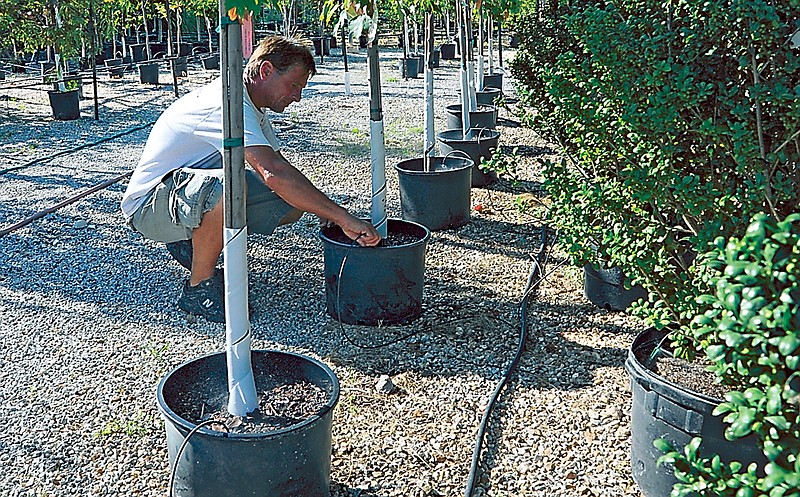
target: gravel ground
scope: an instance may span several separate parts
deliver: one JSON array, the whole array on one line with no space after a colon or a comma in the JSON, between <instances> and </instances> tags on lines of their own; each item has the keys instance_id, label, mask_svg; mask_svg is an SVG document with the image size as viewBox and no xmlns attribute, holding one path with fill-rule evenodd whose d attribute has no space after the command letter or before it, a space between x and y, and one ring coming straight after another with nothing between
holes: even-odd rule
<instances>
[{"instance_id":1,"label":"gravel ground","mask_svg":"<svg viewBox=\"0 0 800 497\"><path fill-rule=\"evenodd\" d=\"M537 159L556 154L553 148L516 123L513 106L501 110L500 143L505 150L518 146L522 155L520 180L472 189L472 203L482 207L463 228L433 233L427 248L423 315L410 325L374 328L337 324L325 311L322 248L315 219L309 215L269 237L249 237L250 296L256 312L252 322L254 347L295 351L321 359L337 373L342 389L333 427L332 495L336 497L463 496L478 426L487 401L514 354L520 332L519 305L539 242L541 206L522 214L512 205L519 194L537 191ZM190 358L224 349L224 326L187 318L175 305L186 271L168 257L163 245L144 240L124 226L118 206L125 184L122 180L0 238L0 336L4 342L0 355L0 494L4 496L166 496L169 473L163 423L156 409L155 388L162 375ZM582 294L582 272L565 264L557 245L547 265L549 274L528 306L528 336L522 359L491 416L475 496L640 495L629 471L629 381L623 367L627 349L641 325L627 315L593 307ZM23 83L21 74L0 83L0 185L0 230L106 180L130 171L137 161L151 123L175 97L172 86L143 87L132 72L120 80L99 77L100 120L92 119L91 100L83 100L80 121L53 121L44 91L7 89ZM343 96L341 59L336 49L307 87L304 100L276 118L276 127L287 146L286 155L324 191L358 215L368 216L370 198L366 53L354 51L351 58L352 96ZM382 69L390 216L401 217L395 162L419 155L422 147L422 79L404 81L397 76L397 50L383 50ZM457 102L457 63L446 60L436 74L437 130L444 129L444 105ZM212 79L215 73L190 64L190 74L178 85L181 93ZM398 390L386 395L374 387L381 375L389 375ZM366 350L350 343L378 344L411 332L412 337L384 347ZM52 154L85 145L89 147L52 158ZM162 69L161 82L172 79Z\"/></svg>"}]
</instances>

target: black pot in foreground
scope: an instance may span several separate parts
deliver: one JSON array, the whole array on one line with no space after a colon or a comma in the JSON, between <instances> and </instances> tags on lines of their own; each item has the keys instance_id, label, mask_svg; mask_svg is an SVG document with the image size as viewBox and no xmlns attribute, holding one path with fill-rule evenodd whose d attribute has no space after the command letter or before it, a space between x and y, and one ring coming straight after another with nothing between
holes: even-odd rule
<instances>
[{"instance_id":1,"label":"black pot in foreground","mask_svg":"<svg viewBox=\"0 0 800 497\"><path fill-rule=\"evenodd\" d=\"M651 354L666 335L668 331L651 329L640 334L634 341L629 350L625 368L631 378L632 397L631 422L631 457L633 477L646 497L668 497L673 486L677 481L671 466L657 466L656 461L663 453L652 444L656 438L663 438L669 441L680 451L696 436L702 437L703 441L699 449L701 457L711 457L717 453L724 462L739 461L746 467L755 460L763 467L766 461L753 435L731 442L724 437L725 425L720 417L712 415L713 410L722 401L693 391L669 381L648 369Z\"/></svg>"},{"instance_id":2,"label":"black pot in foreground","mask_svg":"<svg viewBox=\"0 0 800 497\"><path fill-rule=\"evenodd\" d=\"M183 497L224 497L255 496L294 497L298 496L328 497L330 482L332 412L340 394L337 377L326 365L314 359L293 353L256 349L251 357L257 391L265 390L258 378L269 378L287 385L303 382L311 383L326 393L329 400L319 413L285 428L263 433L239 434L200 428L189 438L176 467L175 458L188 433L198 425L184 418L185 404L190 403L197 412L191 415L198 417L204 401L206 412L228 407L226 353L217 353L195 359L181 365L163 378L157 388L158 407L165 420L170 466L175 472L174 496Z\"/></svg>"},{"instance_id":3,"label":"black pot in foreground","mask_svg":"<svg viewBox=\"0 0 800 497\"><path fill-rule=\"evenodd\" d=\"M408 221L388 219L389 239L396 235L409 241L392 246L362 247L348 239L338 226L326 227L320 231L324 252L324 269L327 312L333 317L345 323L374 326L381 324L406 324L421 315L424 280L425 250L431 232L424 226Z\"/></svg>"},{"instance_id":4,"label":"black pot in foreground","mask_svg":"<svg viewBox=\"0 0 800 497\"><path fill-rule=\"evenodd\" d=\"M472 166L473 160L453 154L449 157L431 157L430 171L425 171L423 157L402 161L394 166L398 173L401 205L403 219L421 224L432 231L460 227L470 221L470 201Z\"/></svg>"}]
</instances>

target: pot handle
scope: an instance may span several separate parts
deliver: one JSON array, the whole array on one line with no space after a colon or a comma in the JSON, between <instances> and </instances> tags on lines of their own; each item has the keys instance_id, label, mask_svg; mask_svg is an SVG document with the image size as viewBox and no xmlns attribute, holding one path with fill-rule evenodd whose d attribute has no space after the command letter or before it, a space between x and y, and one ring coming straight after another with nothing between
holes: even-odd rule
<instances>
[{"instance_id":1,"label":"pot handle","mask_svg":"<svg viewBox=\"0 0 800 497\"><path fill-rule=\"evenodd\" d=\"M490 130L487 128L478 128L480 129L479 133L478 131L477 140L479 146L481 141L481 136L482 136L484 132Z\"/></svg>"},{"instance_id":2,"label":"pot handle","mask_svg":"<svg viewBox=\"0 0 800 497\"><path fill-rule=\"evenodd\" d=\"M466 159L470 161L472 161L471 157L467 154L463 150L453 149L444 156L442 160L442 164L446 164L446 160L450 157L451 154L455 154L457 153L462 155L464 159Z\"/></svg>"}]
</instances>

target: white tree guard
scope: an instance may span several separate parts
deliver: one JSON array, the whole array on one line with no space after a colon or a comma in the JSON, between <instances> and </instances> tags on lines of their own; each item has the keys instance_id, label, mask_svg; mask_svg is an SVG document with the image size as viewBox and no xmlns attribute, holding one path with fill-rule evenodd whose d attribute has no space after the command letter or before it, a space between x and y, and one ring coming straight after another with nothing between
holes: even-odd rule
<instances>
[{"instance_id":1,"label":"white tree guard","mask_svg":"<svg viewBox=\"0 0 800 497\"><path fill-rule=\"evenodd\" d=\"M248 313L247 241L247 227L243 229L224 229L225 297L226 331L226 353L228 368L228 384L229 390L228 411L235 416L244 416L258 408L258 403L251 361L251 343L252 337Z\"/></svg>"}]
</instances>

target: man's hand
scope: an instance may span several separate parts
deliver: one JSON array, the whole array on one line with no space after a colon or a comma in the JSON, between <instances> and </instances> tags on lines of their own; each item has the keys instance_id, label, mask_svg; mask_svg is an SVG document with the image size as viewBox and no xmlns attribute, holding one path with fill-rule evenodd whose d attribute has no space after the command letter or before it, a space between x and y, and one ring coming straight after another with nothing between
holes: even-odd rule
<instances>
[{"instance_id":1,"label":"man's hand","mask_svg":"<svg viewBox=\"0 0 800 497\"><path fill-rule=\"evenodd\" d=\"M346 236L355 241L362 247L378 245L377 244L382 240L376 229L369 223L352 216L348 216L350 217L345 223L339 224Z\"/></svg>"}]
</instances>

